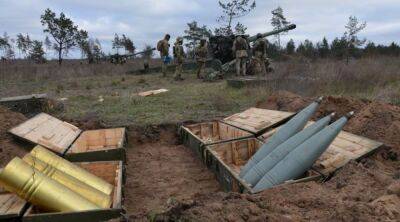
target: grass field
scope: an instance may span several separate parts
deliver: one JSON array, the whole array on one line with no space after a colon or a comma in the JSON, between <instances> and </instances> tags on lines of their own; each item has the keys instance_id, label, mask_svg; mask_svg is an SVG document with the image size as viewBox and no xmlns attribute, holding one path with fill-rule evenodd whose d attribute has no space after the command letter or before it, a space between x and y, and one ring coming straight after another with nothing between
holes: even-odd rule
<instances>
[{"instance_id":1,"label":"grass field","mask_svg":"<svg viewBox=\"0 0 400 222\"><path fill-rule=\"evenodd\" d=\"M61 68L54 64L39 65L27 64L7 64L0 67L1 86L0 91L0 97L39 93L47 93L56 99L65 98L65 112L57 114L67 118L84 118L92 115L102 120L108 125L137 125L158 124L170 122L197 121L219 118L243 110L256 104L256 102L267 98L270 93L277 90L289 90L306 96L329 95L342 95L383 101L396 104L400 104L400 64L396 58L361 59L353 61L348 65L341 61L327 60L310 61L300 58L296 58L288 61L275 63L275 72L269 75L276 79L275 83L270 83L264 86L238 89L228 87L224 80L211 83L206 83L196 79L193 71L188 71L184 74L185 80L181 82L172 81L172 73L166 78L162 78L160 74L156 73L145 75L127 75L127 71L140 68L140 61L133 61L123 66L117 66L109 64L85 65L74 62L68 63ZM170 92L148 97L137 96L138 92L157 89L166 88ZM157 65L157 60L152 62Z\"/></svg>"}]
</instances>

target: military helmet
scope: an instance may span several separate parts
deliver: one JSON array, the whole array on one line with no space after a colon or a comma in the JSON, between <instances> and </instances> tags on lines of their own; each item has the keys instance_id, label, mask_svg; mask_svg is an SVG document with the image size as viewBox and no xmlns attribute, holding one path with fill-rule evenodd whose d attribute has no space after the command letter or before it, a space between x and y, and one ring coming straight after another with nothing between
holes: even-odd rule
<instances>
[{"instance_id":1,"label":"military helmet","mask_svg":"<svg viewBox=\"0 0 400 222\"><path fill-rule=\"evenodd\" d=\"M257 39L263 38L262 34L260 33L259 32L256 36Z\"/></svg>"},{"instance_id":2,"label":"military helmet","mask_svg":"<svg viewBox=\"0 0 400 222\"><path fill-rule=\"evenodd\" d=\"M183 38L181 37L177 37L176 42L183 42Z\"/></svg>"}]
</instances>

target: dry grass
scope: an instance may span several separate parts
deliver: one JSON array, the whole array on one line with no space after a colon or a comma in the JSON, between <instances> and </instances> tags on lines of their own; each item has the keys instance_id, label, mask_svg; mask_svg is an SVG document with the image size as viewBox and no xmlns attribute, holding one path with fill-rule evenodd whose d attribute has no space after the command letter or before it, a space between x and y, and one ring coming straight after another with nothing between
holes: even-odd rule
<instances>
[{"instance_id":1,"label":"dry grass","mask_svg":"<svg viewBox=\"0 0 400 222\"><path fill-rule=\"evenodd\" d=\"M231 114L255 105L257 101L265 99L272 92L278 90L287 90L307 96L326 95L343 95L382 101L400 105L400 64L397 58L382 58L354 60L348 65L341 61L323 60L312 62L302 58L295 58L289 61L274 63L276 72L270 75L273 80L263 86L239 89L229 88L224 81L212 83L205 83L196 79L194 73L189 71L184 75L187 80L177 83L171 80L172 74L167 78L160 78L161 74L137 75L130 75L125 73L141 67L141 61L137 60L124 65L101 64L87 65L69 61L64 65L60 67L54 63L42 65L29 64L22 62L11 64L0 64L0 97L37 93L47 93L56 98L67 98L65 111L59 115L71 118L84 118L88 116L95 115L111 125L142 124L156 124L166 122L177 122L189 120L197 121L218 118ZM143 98L135 95L139 92L166 87L170 92L155 96ZM152 61L155 66L160 61ZM99 102L99 97L103 98L104 102Z\"/></svg>"},{"instance_id":2,"label":"dry grass","mask_svg":"<svg viewBox=\"0 0 400 222\"><path fill-rule=\"evenodd\" d=\"M399 104L400 94L400 67L399 58L393 57L379 57L377 58L366 58L358 60L354 60L347 64L343 61L329 60L319 60L315 62L311 62L305 59L301 58L294 59L290 61L276 64L277 71L274 75L278 78L279 89L288 89L297 93L307 95L325 94L336 95L343 95L382 101Z\"/></svg>"}]
</instances>

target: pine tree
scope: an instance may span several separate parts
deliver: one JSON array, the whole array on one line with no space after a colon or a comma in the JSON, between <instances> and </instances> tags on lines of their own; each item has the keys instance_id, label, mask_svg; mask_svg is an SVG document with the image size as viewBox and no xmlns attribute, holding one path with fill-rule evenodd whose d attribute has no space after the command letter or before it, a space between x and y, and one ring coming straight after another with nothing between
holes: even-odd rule
<instances>
[{"instance_id":1,"label":"pine tree","mask_svg":"<svg viewBox=\"0 0 400 222\"><path fill-rule=\"evenodd\" d=\"M279 7L271 11L272 15L271 22L271 24L274 28L274 30L277 30L282 28L290 24L286 19L284 15L283 14L283 10L279 5ZM288 32L282 32L275 35L275 36L277 39L279 48L281 48L281 38L280 40L281 35L283 35Z\"/></svg>"},{"instance_id":2,"label":"pine tree","mask_svg":"<svg viewBox=\"0 0 400 222\"><path fill-rule=\"evenodd\" d=\"M323 58L327 58L329 54L330 49L329 48L329 44L326 38L324 37L321 43L317 43L317 49L319 57Z\"/></svg>"},{"instance_id":3,"label":"pine tree","mask_svg":"<svg viewBox=\"0 0 400 222\"><path fill-rule=\"evenodd\" d=\"M74 24L72 20L66 17L64 13L60 13L59 17L55 16L57 15L49 9L46 9L43 15L41 15L41 22L43 26L45 26L44 32L50 34L53 38L55 42L54 44L54 48L58 53L58 57L59 65L63 64L62 63L63 56L67 55L69 51L72 47L76 46L77 42L76 41L76 37L78 33L78 27Z\"/></svg>"},{"instance_id":4,"label":"pine tree","mask_svg":"<svg viewBox=\"0 0 400 222\"><path fill-rule=\"evenodd\" d=\"M46 60L44 56L45 54L44 50L43 49L43 43L40 41L35 40L33 41L32 42L31 47L29 50L29 54L28 58L32 60L36 63L45 63Z\"/></svg>"},{"instance_id":5,"label":"pine tree","mask_svg":"<svg viewBox=\"0 0 400 222\"><path fill-rule=\"evenodd\" d=\"M185 40L185 46L187 49L187 53L190 58L194 58L194 50L195 48L199 43L201 39L211 37L212 33L212 31L208 29L205 25L201 26L200 27L196 21L191 21L193 22L187 23L188 27L188 29L184 30L185 35L183 37Z\"/></svg>"},{"instance_id":6,"label":"pine tree","mask_svg":"<svg viewBox=\"0 0 400 222\"><path fill-rule=\"evenodd\" d=\"M347 64L349 62L349 58L351 55L354 56L358 48L359 47L365 44L366 40L367 39L359 39L357 35L360 31L361 31L367 26L366 22L362 22L361 24L355 16L350 16L348 22L345 27L347 30L342 37L346 42L345 52Z\"/></svg>"},{"instance_id":7,"label":"pine tree","mask_svg":"<svg viewBox=\"0 0 400 222\"><path fill-rule=\"evenodd\" d=\"M290 55L294 54L296 47L294 42L293 39L290 39L287 44L286 47L286 53Z\"/></svg>"},{"instance_id":8,"label":"pine tree","mask_svg":"<svg viewBox=\"0 0 400 222\"><path fill-rule=\"evenodd\" d=\"M217 20L219 23L223 24L222 27L216 29L216 32L218 32L218 34L225 35L229 35L233 34L232 25L234 20L244 16L250 13L256 7L256 3L255 0L223 0L219 1L218 2L221 9L222 9L223 15L219 16Z\"/></svg>"}]
</instances>

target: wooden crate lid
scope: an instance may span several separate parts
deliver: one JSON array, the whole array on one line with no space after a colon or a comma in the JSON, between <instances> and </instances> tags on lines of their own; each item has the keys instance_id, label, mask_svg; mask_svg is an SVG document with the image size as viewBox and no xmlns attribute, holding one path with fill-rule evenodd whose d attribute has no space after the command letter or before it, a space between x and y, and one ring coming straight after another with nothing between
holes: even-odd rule
<instances>
[{"instance_id":1,"label":"wooden crate lid","mask_svg":"<svg viewBox=\"0 0 400 222\"><path fill-rule=\"evenodd\" d=\"M69 123L60 120L56 118L45 113L40 113L34 117L15 127L10 130L9 132L14 135L24 139L43 146L48 148L53 151L58 153L63 154L65 151L81 133L81 130L77 127Z\"/></svg>"},{"instance_id":2,"label":"wooden crate lid","mask_svg":"<svg viewBox=\"0 0 400 222\"><path fill-rule=\"evenodd\" d=\"M314 165L314 168L325 174L333 172L340 168L352 160L356 160L372 152L378 148L383 145L383 143L350 133L342 130L328 148L317 161ZM267 139L275 132L280 128L275 128L275 129L264 134L259 138L265 141ZM309 121L306 126L306 127L314 123L313 121Z\"/></svg>"},{"instance_id":3,"label":"wooden crate lid","mask_svg":"<svg viewBox=\"0 0 400 222\"><path fill-rule=\"evenodd\" d=\"M26 95L22 96L10 97L0 98L0 103L9 102L15 102L28 100L37 99L43 99L47 98L47 94L33 94L31 95Z\"/></svg>"},{"instance_id":4,"label":"wooden crate lid","mask_svg":"<svg viewBox=\"0 0 400 222\"><path fill-rule=\"evenodd\" d=\"M21 215L23 210L26 203L26 201L20 198L17 195L7 192L4 191L0 193L0 220L5 219L17 218Z\"/></svg>"},{"instance_id":5,"label":"wooden crate lid","mask_svg":"<svg viewBox=\"0 0 400 222\"><path fill-rule=\"evenodd\" d=\"M224 119L223 122L255 134L258 134L264 132L269 129L278 124L287 120L294 115L294 113L263 109L255 108L251 108L243 112L235 114Z\"/></svg>"},{"instance_id":6,"label":"wooden crate lid","mask_svg":"<svg viewBox=\"0 0 400 222\"><path fill-rule=\"evenodd\" d=\"M313 166L322 172L327 174L334 171L348 163L351 160L356 160L372 152L384 144L361 136L356 135L343 131L341 131L337 137L332 143L329 147L317 161Z\"/></svg>"}]
</instances>

